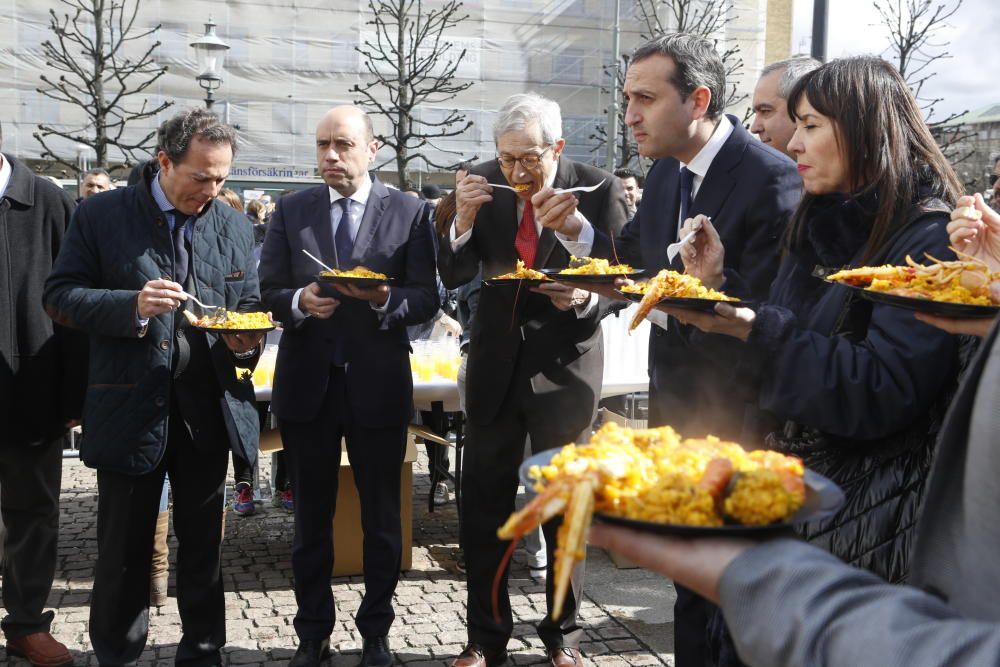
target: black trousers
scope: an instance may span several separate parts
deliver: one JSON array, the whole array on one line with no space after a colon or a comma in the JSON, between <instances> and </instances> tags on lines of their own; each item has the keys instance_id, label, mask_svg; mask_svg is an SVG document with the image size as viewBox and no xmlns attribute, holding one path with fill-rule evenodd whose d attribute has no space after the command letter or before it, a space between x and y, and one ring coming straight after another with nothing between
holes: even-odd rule
<instances>
[{"instance_id":1,"label":"black trousers","mask_svg":"<svg viewBox=\"0 0 1000 667\"><path fill-rule=\"evenodd\" d=\"M513 620L507 584L509 570L504 571L499 591L499 624L494 620L491 595L494 578L509 543L498 538L495 532L514 510L518 486L518 469L524 457L525 439L529 434L533 453L559 447L577 440L584 431L589 431L590 418L582 413L577 423L540 408L526 377L513 385L495 420L487 425L468 422L463 457L462 532L460 538L466 559L468 596L467 609L468 639L492 652L505 648L513 630ZM569 592L560 618L554 621L548 612L537 626L538 634L547 648L578 647L583 632L577 621L578 603L582 592L584 565L581 561L574 569ZM554 573L556 534L561 521L557 518L544 525L548 567L546 586L546 608L551 611L555 577Z\"/></svg>"},{"instance_id":2,"label":"black trousers","mask_svg":"<svg viewBox=\"0 0 1000 667\"><path fill-rule=\"evenodd\" d=\"M330 582L334 560L332 536L341 456L341 437L346 438L348 456L360 500L365 592L355 621L363 638L386 636L395 616L391 603L400 572L402 543L400 511L400 480L406 440L406 424L385 428L369 428L353 420L347 401L344 369L333 368L323 404L316 418L305 423L278 419L294 498L295 530L292 551L294 585L298 609L293 623L300 640L324 639L332 633L335 619L335 605Z\"/></svg>"},{"instance_id":3,"label":"black trousers","mask_svg":"<svg viewBox=\"0 0 1000 667\"><path fill-rule=\"evenodd\" d=\"M2 571L3 601L7 614L0 624L7 638L17 638L38 632L48 632L55 613L43 611L53 583L56 564L63 438L37 447L5 450L0 458L0 510L6 530Z\"/></svg>"},{"instance_id":4,"label":"black trousers","mask_svg":"<svg viewBox=\"0 0 1000 667\"><path fill-rule=\"evenodd\" d=\"M706 667L714 664L708 640L708 632L709 622L716 607L710 602L687 588L674 584L677 595L674 607L675 667Z\"/></svg>"},{"instance_id":5,"label":"black trousers","mask_svg":"<svg viewBox=\"0 0 1000 667\"><path fill-rule=\"evenodd\" d=\"M153 472L134 476L98 470L98 512L97 525L98 555L91 603L90 636L95 654L101 666L135 665L145 646L147 638L152 545L164 475L169 473L173 499L173 525L177 541L177 597L183 632L174 663L198 667L221 663L221 648L226 642L224 590L221 575L221 537L224 496L229 450L219 432L193 439L176 406L172 405L168 425L168 443L163 459Z\"/></svg>"}]
</instances>

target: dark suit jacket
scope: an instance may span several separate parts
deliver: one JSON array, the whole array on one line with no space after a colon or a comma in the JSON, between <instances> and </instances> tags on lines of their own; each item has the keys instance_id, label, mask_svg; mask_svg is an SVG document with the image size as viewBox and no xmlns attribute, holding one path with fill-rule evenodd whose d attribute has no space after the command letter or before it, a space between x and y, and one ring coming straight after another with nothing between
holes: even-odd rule
<instances>
[{"instance_id":1,"label":"dark suit jacket","mask_svg":"<svg viewBox=\"0 0 1000 667\"><path fill-rule=\"evenodd\" d=\"M408 421L412 410L412 383L406 327L428 320L439 309L432 236L422 201L390 189L375 178L349 263L344 262L344 269L361 265L394 278L385 316L380 317L367 302L332 294L342 301L329 320L308 318L296 323L291 312L294 293L314 280L319 268L302 250L331 262L335 252L328 186L322 185L288 195L278 201L262 250L260 266L262 302L285 327L276 362L271 408L280 419L309 422L317 415L328 384L335 345L344 345L348 352L347 383L352 414L366 425L392 425Z\"/></svg>"},{"instance_id":2,"label":"dark suit jacket","mask_svg":"<svg viewBox=\"0 0 1000 667\"><path fill-rule=\"evenodd\" d=\"M467 416L476 423L487 424L494 419L516 376L530 378L538 409L572 420L592 411L599 395L603 366L602 342L599 324L601 309L587 318L578 318L574 310L558 311L548 297L511 286L483 286L471 333L468 362ZM439 270L445 286L452 290L474 279L481 268L483 278L513 271L518 257L514 244L518 223L515 194L508 190L494 189L493 200L479 210L469 242L454 254L448 237L440 241ZM616 234L625 225L626 213L623 190L618 180L608 172L561 157L553 187L564 188L605 182L598 190L580 195L578 209L594 226L606 234ZM550 228L541 231L534 268L566 267L570 256ZM491 183L506 183L496 160L476 165L470 173L482 175Z\"/></svg>"},{"instance_id":3,"label":"dark suit jacket","mask_svg":"<svg viewBox=\"0 0 1000 667\"><path fill-rule=\"evenodd\" d=\"M690 208L690 216L704 214L711 217L725 247L725 283L723 290L728 294L753 301L764 301L778 267L781 237L801 197L801 181L794 163L786 156L754 139L731 115L734 130L713 161ZM740 437L745 403L756 404L756 398L742 393L733 384L733 371L741 355L741 343L727 336L703 334L672 319L668 331L654 325L650 343L650 418L653 425L671 424L684 435L699 436L709 433L732 438ZM676 240L679 200L679 162L672 158L658 159L648 174L639 210L612 247L609 239L598 234L594 255L611 256L616 252L621 259L654 275L667 266L666 248ZM678 255L670 268L683 272L683 265Z\"/></svg>"}]
</instances>

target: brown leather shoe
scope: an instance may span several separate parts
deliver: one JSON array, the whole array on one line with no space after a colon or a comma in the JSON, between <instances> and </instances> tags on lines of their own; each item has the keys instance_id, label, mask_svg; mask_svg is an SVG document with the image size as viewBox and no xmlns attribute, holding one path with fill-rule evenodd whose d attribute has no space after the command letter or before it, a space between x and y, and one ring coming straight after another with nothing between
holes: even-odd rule
<instances>
[{"instance_id":1,"label":"brown leather shoe","mask_svg":"<svg viewBox=\"0 0 1000 667\"><path fill-rule=\"evenodd\" d=\"M548 656L553 667L582 667L583 663L579 648L561 647L549 651Z\"/></svg>"},{"instance_id":2,"label":"brown leather shoe","mask_svg":"<svg viewBox=\"0 0 1000 667\"><path fill-rule=\"evenodd\" d=\"M482 647L477 644L469 643L465 648L461 654L451 663L451 667L498 667L507 663L507 651L503 650L495 653L487 651Z\"/></svg>"},{"instance_id":3,"label":"brown leather shoe","mask_svg":"<svg viewBox=\"0 0 1000 667\"><path fill-rule=\"evenodd\" d=\"M27 659L34 667L71 667L74 663L74 659L65 646L54 639L49 632L40 632L17 638L7 638L6 651L10 655Z\"/></svg>"}]
</instances>

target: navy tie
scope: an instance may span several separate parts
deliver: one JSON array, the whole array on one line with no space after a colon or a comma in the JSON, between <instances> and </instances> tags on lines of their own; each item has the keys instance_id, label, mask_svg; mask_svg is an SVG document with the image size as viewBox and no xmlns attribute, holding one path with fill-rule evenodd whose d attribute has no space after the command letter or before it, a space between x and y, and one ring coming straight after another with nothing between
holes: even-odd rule
<instances>
[{"instance_id":1,"label":"navy tie","mask_svg":"<svg viewBox=\"0 0 1000 667\"><path fill-rule=\"evenodd\" d=\"M185 287L189 270L189 252L186 238L185 237L185 229L188 218L175 209L171 211L174 218L173 240L174 252L174 281Z\"/></svg>"},{"instance_id":2,"label":"navy tie","mask_svg":"<svg viewBox=\"0 0 1000 667\"><path fill-rule=\"evenodd\" d=\"M334 239L339 269L349 269L354 267L349 266L350 259L354 246L354 240L351 233L350 206L350 198L345 197L336 201L340 206L342 211L339 223L336 230Z\"/></svg>"},{"instance_id":3,"label":"navy tie","mask_svg":"<svg viewBox=\"0 0 1000 667\"><path fill-rule=\"evenodd\" d=\"M680 171L680 201L679 205L680 217L680 226L689 216L694 173L686 167L682 167Z\"/></svg>"}]
</instances>

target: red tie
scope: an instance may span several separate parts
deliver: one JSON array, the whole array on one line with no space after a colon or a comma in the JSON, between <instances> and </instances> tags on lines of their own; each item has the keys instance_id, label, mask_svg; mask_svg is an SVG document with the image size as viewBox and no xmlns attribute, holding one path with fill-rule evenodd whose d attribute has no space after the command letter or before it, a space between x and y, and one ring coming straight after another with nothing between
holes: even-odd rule
<instances>
[{"instance_id":1,"label":"red tie","mask_svg":"<svg viewBox=\"0 0 1000 667\"><path fill-rule=\"evenodd\" d=\"M515 240L515 247L520 257L524 262L527 267L533 267L537 249L538 235L534 220L532 203L526 200L521 222L519 226Z\"/></svg>"}]
</instances>

